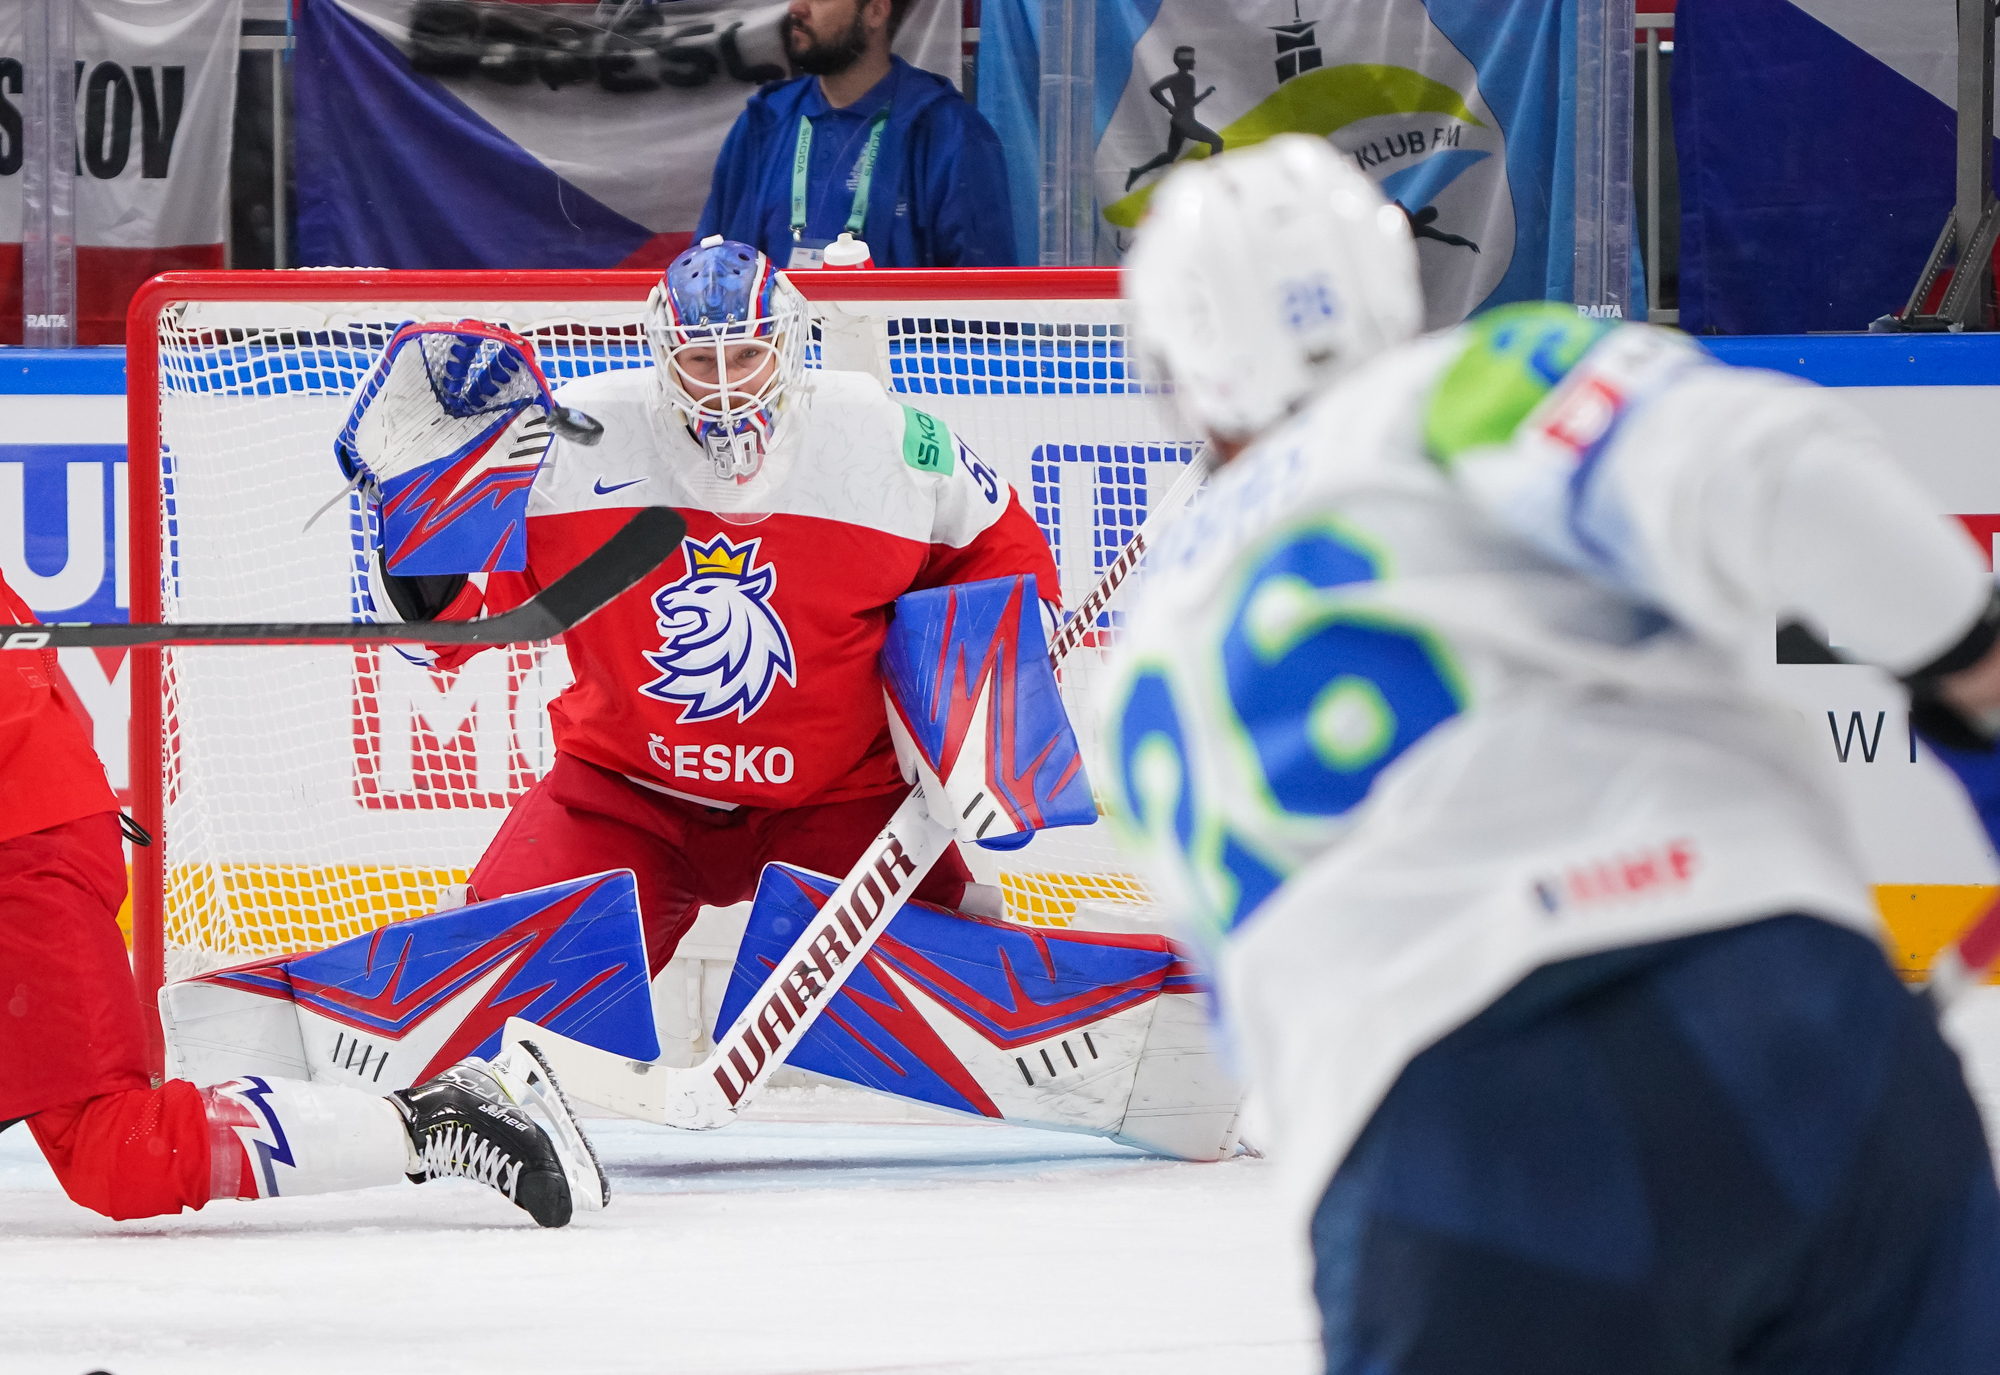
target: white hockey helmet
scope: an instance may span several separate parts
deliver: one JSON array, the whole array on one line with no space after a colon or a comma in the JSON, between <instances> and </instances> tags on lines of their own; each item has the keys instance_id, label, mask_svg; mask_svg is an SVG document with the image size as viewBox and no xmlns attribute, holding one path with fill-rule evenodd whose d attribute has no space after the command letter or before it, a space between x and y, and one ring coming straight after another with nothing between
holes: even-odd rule
<instances>
[{"instance_id":1,"label":"white hockey helmet","mask_svg":"<svg viewBox=\"0 0 2000 1375\"><path fill-rule=\"evenodd\" d=\"M1417 259L1406 216L1323 139L1289 133L1237 152L1186 164L1163 183L1124 263L1123 292L1132 306L1141 356L1173 382L1181 411L1193 422L1224 440L1248 441L1293 410L1341 374L1417 334L1423 318Z\"/></svg>"},{"instance_id":2,"label":"white hockey helmet","mask_svg":"<svg viewBox=\"0 0 2000 1375\"><path fill-rule=\"evenodd\" d=\"M712 480L724 488L770 477L767 461L779 450L797 410L810 323L805 299L756 248L712 236L677 256L647 299L645 326L663 399L678 414L713 465Z\"/></svg>"}]
</instances>

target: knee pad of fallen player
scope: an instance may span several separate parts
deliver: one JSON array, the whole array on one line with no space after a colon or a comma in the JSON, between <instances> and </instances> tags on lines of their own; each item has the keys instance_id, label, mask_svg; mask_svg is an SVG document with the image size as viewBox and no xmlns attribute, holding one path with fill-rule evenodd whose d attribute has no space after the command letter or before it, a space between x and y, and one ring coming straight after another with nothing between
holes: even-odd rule
<instances>
[{"instance_id":1,"label":"knee pad of fallen player","mask_svg":"<svg viewBox=\"0 0 2000 1375\"><path fill-rule=\"evenodd\" d=\"M115 1220L136 1219L201 1208L211 1197L211 1165L209 1127L202 1095L188 1082L174 1079L156 1089L135 1089L99 1095L38 1113L27 1121L66 1194L76 1203Z\"/></svg>"}]
</instances>

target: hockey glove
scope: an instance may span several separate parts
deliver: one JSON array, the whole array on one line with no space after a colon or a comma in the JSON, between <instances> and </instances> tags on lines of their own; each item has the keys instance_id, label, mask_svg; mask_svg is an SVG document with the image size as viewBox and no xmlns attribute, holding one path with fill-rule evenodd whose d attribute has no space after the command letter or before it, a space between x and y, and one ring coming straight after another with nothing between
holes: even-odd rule
<instances>
[{"instance_id":1,"label":"hockey glove","mask_svg":"<svg viewBox=\"0 0 2000 1375\"><path fill-rule=\"evenodd\" d=\"M520 570L526 566L525 518L529 493L556 434L588 446L602 436L597 421L556 405L528 341L503 329L469 320L454 325L414 324L400 328L356 393L349 417L333 447L342 471L378 508L384 571L403 577Z\"/></svg>"}]
</instances>

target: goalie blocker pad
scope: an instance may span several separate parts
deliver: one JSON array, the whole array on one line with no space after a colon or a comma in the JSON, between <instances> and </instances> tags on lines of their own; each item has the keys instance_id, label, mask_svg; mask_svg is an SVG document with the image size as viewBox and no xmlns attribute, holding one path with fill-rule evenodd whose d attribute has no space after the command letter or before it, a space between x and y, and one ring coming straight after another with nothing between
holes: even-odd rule
<instances>
[{"instance_id":1,"label":"goalie blocker pad","mask_svg":"<svg viewBox=\"0 0 2000 1375\"><path fill-rule=\"evenodd\" d=\"M946 1109L1033 1126L1108 1136L1143 1149L1191 1160L1215 1160L1234 1153L1240 1092L1207 1036L1204 984L1165 936L1032 927L956 914L913 900L892 918L875 946L786 1058L791 1067ZM714 1033L729 1028L836 886L836 880L792 865L766 865Z\"/></svg>"},{"instance_id":2,"label":"goalie blocker pad","mask_svg":"<svg viewBox=\"0 0 2000 1375\"><path fill-rule=\"evenodd\" d=\"M313 953L273 957L166 984L159 994L169 1075L207 1084L254 1075L335 1083L382 1093L420 1083L469 1055L490 1058L499 1052L505 1020L516 1015L620 1056L649 1061L659 1058L635 882L630 870L617 870L385 926Z\"/></svg>"},{"instance_id":3,"label":"goalie blocker pad","mask_svg":"<svg viewBox=\"0 0 2000 1375\"><path fill-rule=\"evenodd\" d=\"M1032 574L909 593L900 598L879 659L892 738L905 779L921 784L933 817L963 841L1012 849L1036 830L1095 822L1096 806L1048 656Z\"/></svg>"},{"instance_id":4,"label":"goalie blocker pad","mask_svg":"<svg viewBox=\"0 0 2000 1375\"><path fill-rule=\"evenodd\" d=\"M526 516L529 494L554 437L555 401L527 340L502 329L469 319L455 324L411 324L397 331L360 387L333 451L348 479L372 484L381 526L380 540L386 572L403 577L523 570L526 565Z\"/></svg>"}]
</instances>

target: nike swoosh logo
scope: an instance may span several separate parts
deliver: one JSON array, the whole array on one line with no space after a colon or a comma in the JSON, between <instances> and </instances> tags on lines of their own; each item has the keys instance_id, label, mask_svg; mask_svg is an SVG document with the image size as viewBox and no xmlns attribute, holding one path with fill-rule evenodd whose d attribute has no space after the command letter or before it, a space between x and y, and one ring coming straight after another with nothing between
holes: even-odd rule
<instances>
[{"instance_id":1,"label":"nike swoosh logo","mask_svg":"<svg viewBox=\"0 0 2000 1375\"><path fill-rule=\"evenodd\" d=\"M621 489L646 481L642 478L606 486L601 478L593 484L593 491L599 495L608 495Z\"/></svg>"}]
</instances>

